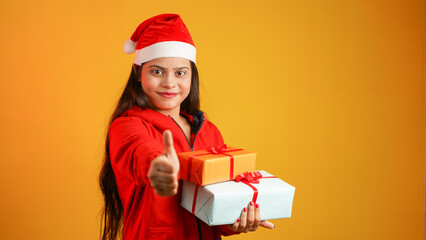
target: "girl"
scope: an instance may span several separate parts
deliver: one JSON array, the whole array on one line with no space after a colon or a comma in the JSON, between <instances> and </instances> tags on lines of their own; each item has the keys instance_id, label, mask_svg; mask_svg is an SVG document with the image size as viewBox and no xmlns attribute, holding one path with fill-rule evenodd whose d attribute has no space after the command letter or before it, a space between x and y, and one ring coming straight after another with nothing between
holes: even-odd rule
<instances>
[{"instance_id":1,"label":"girl","mask_svg":"<svg viewBox=\"0 0 426 240\"><path fill-rule=\"evenodd\" d=\"M272 223L260 220L260 207L251 202L243 209L240 217L231 225L209 227L179 205L180 196L179 163L176 152L192 151L220 145L224 143L219 130L205 118L199 108L199 86L198 73L195 64L195 47L186 26L177 14L162 14L149 19L140 24L133 35L125 44L124 49L128 54L136 50L135 58L130 77L111 119L107 136L105 158L99 179L105 202L102 238L112 240L119 236L127 240L140 239L220 239L220 235L230 235L242 232L255 231L259 226L274 228Z\"/></svg>"}]
</instances>

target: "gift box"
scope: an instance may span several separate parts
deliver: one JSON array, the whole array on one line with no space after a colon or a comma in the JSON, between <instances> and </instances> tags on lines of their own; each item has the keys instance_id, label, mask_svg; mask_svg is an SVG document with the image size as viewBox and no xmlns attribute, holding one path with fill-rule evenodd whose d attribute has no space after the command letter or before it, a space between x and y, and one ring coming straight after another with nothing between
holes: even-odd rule
<instances>
[{"instance_id":1,"label":"gift box","mask_svg":"<svg viewBox=\"0 0 426 240\"><path fill-rule=\"evenodd\" d=\"M183 152L178 154L180 162L180 178L184 180L192 182L202 186L209 184L233 180L239 174L249 171L254 171L255 169L256 153L224 145L219 147L213 147L207 150L203 150L188 152Z\"/></svg>"},{"instance_id":2,"label":"gift box","mask_svg":"<svg viewBox=\"0 0 426 240\"><path fill-rule=\"evenodd\" d=\"M251 179L240 179L237 177L236 181L230 181L202 186L187 181L183 181L181 200L181 206L209 225L216 225L233 224L240 216L243 208L248 206L249 202L252 201L259 204L261 220L266 220L286 218L291 218L291 213L295 188L282 180L264 171L256 171L256 176Z\"/></svg>"}]
</instances>

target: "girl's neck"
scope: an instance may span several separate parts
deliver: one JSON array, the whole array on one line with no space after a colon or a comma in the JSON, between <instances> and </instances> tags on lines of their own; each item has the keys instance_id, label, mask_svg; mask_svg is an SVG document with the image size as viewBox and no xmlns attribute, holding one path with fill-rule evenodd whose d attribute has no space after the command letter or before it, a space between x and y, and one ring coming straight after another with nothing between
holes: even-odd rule
<instances>
[{"instance_id":1,"label":"girl's neck","mask_svg":"<svg viewBox=\"0 0 426 240\"><path fill-rule=\"evenodd\" d=\"M155 109L154 110L165 115L171 116L171 117L175 119L179 119L180 117L180 108L176 108L178 109L169 110Z\"/></svg>"}]
</instances>

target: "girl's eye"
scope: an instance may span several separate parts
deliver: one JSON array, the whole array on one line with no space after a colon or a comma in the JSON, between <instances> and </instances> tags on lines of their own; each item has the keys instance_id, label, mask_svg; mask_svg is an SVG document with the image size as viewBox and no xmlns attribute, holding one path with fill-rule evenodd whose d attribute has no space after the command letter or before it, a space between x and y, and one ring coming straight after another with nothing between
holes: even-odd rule
<instances>
[{"instance_id":1,"label":"girl's eye","mask_svg":"<svg viewBox=\"0 0 426 240\"><path fill-rule=\"evenodd\" d=\"M179 71L176 73L178 76L182 76L186 74L186 72L184 71Z\"/></svg>"},{"instance_id":2,"label":"girl's eye","mask_svg":"<svg viewBox=\"0 0 426 240\"><path fill-rule=\"evenodd\" d=\"M163 72L162 71L158 69L154 69L153 71L152 69L152 73L154 73L154 75L161 75Z\"/></svg>"}]
</instances>

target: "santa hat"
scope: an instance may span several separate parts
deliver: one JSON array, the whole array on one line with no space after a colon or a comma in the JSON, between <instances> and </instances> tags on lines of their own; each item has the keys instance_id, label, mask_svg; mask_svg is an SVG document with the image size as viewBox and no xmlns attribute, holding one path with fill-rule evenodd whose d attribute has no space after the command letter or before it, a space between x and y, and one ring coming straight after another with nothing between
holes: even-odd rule
<instances>
[{"instance_id":1,"label":"santa hat","mask_svg":"<svg viewBox=\"0 0 426 240\"><path fill-rule=\"evenodd\" d=\"M175 14L161 14L146 20L139 25L131 37L124 44L123 49L128 55L136 51L135 56L134 63L138 65L151 60L162 57L180 57L185 58L195 63L196 61L196 49L189 32L179 15Z\"/></svg>"}]
</instances>

